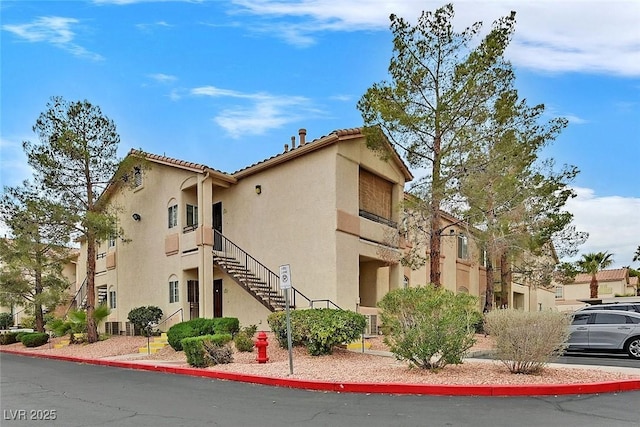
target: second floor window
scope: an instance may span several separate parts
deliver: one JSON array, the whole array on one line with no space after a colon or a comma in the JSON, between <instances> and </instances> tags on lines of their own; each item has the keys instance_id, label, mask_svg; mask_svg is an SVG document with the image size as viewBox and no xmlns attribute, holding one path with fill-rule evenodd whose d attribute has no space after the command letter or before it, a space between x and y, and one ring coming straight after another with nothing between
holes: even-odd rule
<instances>
[{"instance_id":1,"label":"second floor window","mask_svg":"<svg viewBox=\"0 0 640 427\"><path fill-rule=\"evenodd\" d=\"M108 247L111 248L116 246L116 240L115 236L111 235L108 240Z\"/></svg>"},{"instance_id":2,"label":"second floor window","mask_svg":"<svg viewBox=\"0 0 640 427\"><path fill-rule=\"evenodd\" d=\"M173 205L168 208L168 228L172 228L177 226L178 216L178 207L177 205Z\"/></svg>"},{"instance_id":3,"label":"second floor window","mask_svg":"<svg viewBox=\"0 0 640 427\"><path fill-rule=\"evenodd\" d=\"M186 207L186 226L197 226L198 224L198 207L194 205L191 205L187 204Z\"/></svg>"},{"instance_id":4,"label":"second floor window","mask_svg":"<svg viewBox=\"0 0 640 427\"><path fill-rule=\"evenodd\" d=\"M564 299L563 286L556 286L555 291L555 298L558 299Z\"/></svg>"},{"instance_id":5,"label":"second floor window","mask_svg":"<svg viewBox=\"0 0 640 427\"><path fill-rule=\"evenodd\" d=\"M140 167L134 167L134 186L136 187L140 187L142 184L142 171Z\"/></svg>"},{"instance_id":6,"label":"second floor window","mask_svg":"<svg viewBox=\"0 0 640 427\"><path fill-rule=\"evenodd\" d=\"M468 239L466 235L462 234L460 234L457 239L458 240L457 251L457 257L460 259L468 259Z\"/></svg>"}]
</instances>

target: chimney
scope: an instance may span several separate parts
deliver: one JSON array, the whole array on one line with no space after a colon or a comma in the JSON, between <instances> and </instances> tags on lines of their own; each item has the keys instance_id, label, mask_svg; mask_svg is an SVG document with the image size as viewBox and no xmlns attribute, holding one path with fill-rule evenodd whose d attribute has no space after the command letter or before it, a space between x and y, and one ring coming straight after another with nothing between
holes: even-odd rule
<instances>
[{"instance_id":1,"label":"chimney","mask_svg":"<svg viewBox=\"0 0 640 427\"><path fill-rule=\"evenodd\" d=\"M291 136L291 145L292 149L295 149L295 136Z\"/></svg>"},{"instance_id":2,"label":"chimney","mask_svg":"<svg viewBox=\"0 0 640 427\"><path fill-rule=\"evenodd\" d=\"M299 129L300 146L304 146L306 143L306 139L305 141L306 135L306 129L302 128L303 129Z\"/></svg>"},{"instance_id":3,"label":"chimney","mask_svg":"<svg viewBox=\"0 0 640 427\"><path fill-rule=\"evenodd\" d=\"M289 146L288 144L284 144L284 151L285 153L289 151Z\"/></svg>"}]
</instances>

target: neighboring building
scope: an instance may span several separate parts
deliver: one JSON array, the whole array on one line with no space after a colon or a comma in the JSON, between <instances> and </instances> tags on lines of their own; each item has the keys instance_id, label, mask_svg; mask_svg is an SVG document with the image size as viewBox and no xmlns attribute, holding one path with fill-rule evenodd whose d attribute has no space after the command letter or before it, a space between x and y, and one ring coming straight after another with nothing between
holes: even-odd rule
<instances>
[{"instance_id":1,"label":"neighboring building","mask_svg":"<svg viewBox=\"0 0 640 427\"><path fill-rule=\"evenodd\" d=\"M607 302L612 302L616 298L636 295L637 289L637 277L629 277L629 269L625 267L620 269L604 270L597 273L596 278L598 282L598 299ZM577 275L572 283L564 285L558 285L556 288L556 307L561 311L570 311L575 310L586 305L586 301L590 300L590 290L591 274L580 274Z\"/></svg>"},{"instance_id":2,"label":"neighboring building","mask_svg":"<svg viewBox=\"0 0 640 427\"><path fill-rule=\"evenodd\" d=\"M65 296L62 300L62 304L57 307L50 307L44 308L50 310L54 310L55 315L60 316L64 315L66 308L72 299L78 285L76 283L76 272L77 268L76 263L79 253L78 249L69 249L71 257L68 263L64 267L62 273L63 277L66 278L70 285ZM33 310L29 310L30 307L24 305L4 306L0 305L0 313L12 313L14 320L14 325L21 325L25 318L29 318L33 317ZM2 260L0 260L0 265L2 265Z\"/></svg>"},{"instance_id":3,"label":"neighboring building","mask_svg":"<svg viewBox=\"0 0 640 427\"><path fill-rule=\"evenodd\" d=\"M289 264L293 283L292 302L296 308L321 307L338 307L372 315L377 313L376 304L388 291L407 285L422 285L428 282L428 268L412 271L388 260L400 256L408 243L400 239L399 244L388 237L398 234L405 183L413 179L408 168L389 144L385 161L367 147L360 129L339 130L310 142L306 142L306 131L301 128L297 145L294 137L282 153L233 173L225 173L207 166L132 150L130 156L145 156L151 168L135 171L134 189L111 186L102 198L104 204L116 207L127 241L113 239L99 243L95 283L98 302L107 302L112 310L104 328L111 333L132 333L126 315L135 307L151 305L160 307L164 314L160 329L165 330L175 323L197 317L238 317L242 325L257 324L259 329L269 329L266 320L269 313L284 307L283 292L279 289L278 266ZM473 248L460 252L465 239L443 237L443 284L448 289L480 296L484 293L483 267L472 260ZM80 284L86 276L86 247L83 243L76 273ZM530 309L532 304L529 290L520 305L515 286L510 298L518 308ZM87 289L78 288L77 302L81 304ZM370 332L375 332L376 319L370 317ZM445 222L458 224L455 218L445 215ZM463 232L462 227L453 224L454 233Z\"/></svg>"}]
</instances>

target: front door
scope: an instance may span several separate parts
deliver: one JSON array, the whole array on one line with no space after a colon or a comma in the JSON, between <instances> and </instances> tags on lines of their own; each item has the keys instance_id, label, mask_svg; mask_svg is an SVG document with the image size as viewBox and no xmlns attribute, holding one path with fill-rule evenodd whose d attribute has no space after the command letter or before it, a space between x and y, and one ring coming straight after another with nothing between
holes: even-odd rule
<instances>
[{"instance_id":1,"label":"front door","mask_svg":"<svg viewBox=\"0 0 640 427\"><path fill-rule=\"evenodd\" d=\"M223 317L222 298L223 289L222 284L223 283L222 279L216 279L213 283L213 318Z\"/></svg>"},{"instance_id":2,"label":"front door","mask_svg":"<svg viewBox=\"0 0 640 427\"><path fill-rule=\"evenodd\" d=\"M217 202L212 205L212 228L221 234L219 234L214 231L214 247L213 249L218 251L222 250L222 240L221 236L222 232L222 202Z\"/></svg>"},{"instance_id":3,"label":"front door","mask_svg":"<svg viewBox=\"0 0 640 427\"><path fill-rule=\"evenodd\" d=\"M199 282L196 280L187 280L187 294L190 310L190 319L194 319L199 317Z\"/></svg>"}]
</instances>

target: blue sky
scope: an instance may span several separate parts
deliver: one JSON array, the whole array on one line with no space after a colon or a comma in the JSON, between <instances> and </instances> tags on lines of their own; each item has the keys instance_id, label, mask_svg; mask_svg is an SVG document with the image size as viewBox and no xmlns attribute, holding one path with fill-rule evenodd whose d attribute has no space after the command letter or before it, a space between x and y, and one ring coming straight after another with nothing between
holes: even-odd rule
<instances>
[{"instance_id":1,"label":"blue sky","mask_svg":"<svg viewBox=\"0 0 640 427\"><path fill-rule=\"evenodd\" d=\"M93 1L4 1L0 3L1 82L0 177L3 185L15 185L31 175L20 145L23 140L35 140L31 127L51 96L59 95L69 100L88 99L116 122L121 138L120 156L132 148L206 164L229 173L280 152L300 128L306 128L308 141L337 129L361 126L362 120L355 104L370 85L385 79L392 50L388 16L392 12L413 22L422 10L433 10L445 3L428 1L320 0L294 1L247 0L229 1L194 1L97 0ZM573 184L580 195L567 206L574 213L576 226L592 235L580 252L607 250L613 253L616 266L630 265L635 248L640 244L640 189L637 164L640 157L640 7L639 1L463 1L454 3L458 29L480 20L487 29L493 20L515 9L518 24L507 56L515 66L520 94L532 104L545 103L548 117L564 116L571 124L545 153L559 164L576 164L582 172Z\"/></svg>"}]
</instances>

